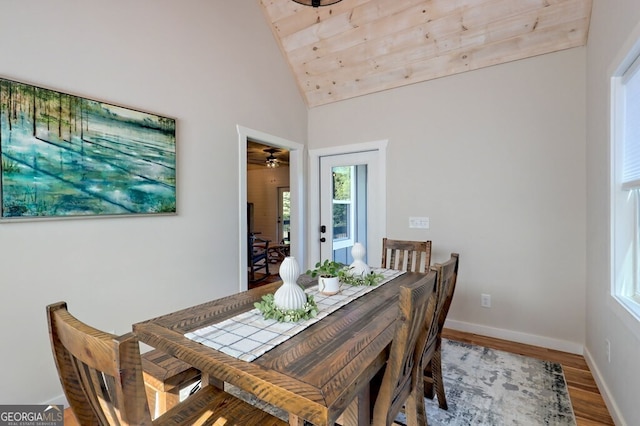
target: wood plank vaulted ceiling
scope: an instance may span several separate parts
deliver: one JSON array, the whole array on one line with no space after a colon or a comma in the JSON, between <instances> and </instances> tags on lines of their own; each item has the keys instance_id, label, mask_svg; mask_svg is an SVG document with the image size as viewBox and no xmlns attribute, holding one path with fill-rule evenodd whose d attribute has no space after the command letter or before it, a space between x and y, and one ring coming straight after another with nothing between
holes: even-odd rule
<instances>
[{"instance_id":1,"label":"wood plank vaulted ceiling","mask_svg":"<svg viewBox=\"0 0 640 426\"><path fill-rule=\"evenodd\" d=\"M291 0L258 0L309 107L317 106L358 96L494 65L584 45L587 40L592 0L345 0L330 6L315 8L298 4Z\"/></svg>"}]
</instances>

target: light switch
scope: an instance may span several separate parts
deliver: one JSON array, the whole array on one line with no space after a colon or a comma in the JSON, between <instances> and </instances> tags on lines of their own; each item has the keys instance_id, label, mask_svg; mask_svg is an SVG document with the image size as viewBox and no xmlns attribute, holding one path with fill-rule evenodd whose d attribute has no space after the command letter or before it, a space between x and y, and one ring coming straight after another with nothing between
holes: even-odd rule
<instances>
[{"instance_id":1,"label":"light switch","mask_svg":"<svg viewBox=\"0 0 640 426\"><path fill-rule=\"evenodd\" d=\"M429 229L429 217L410 217L409 220L409 228Z\"/></svg>"}]
</instances>

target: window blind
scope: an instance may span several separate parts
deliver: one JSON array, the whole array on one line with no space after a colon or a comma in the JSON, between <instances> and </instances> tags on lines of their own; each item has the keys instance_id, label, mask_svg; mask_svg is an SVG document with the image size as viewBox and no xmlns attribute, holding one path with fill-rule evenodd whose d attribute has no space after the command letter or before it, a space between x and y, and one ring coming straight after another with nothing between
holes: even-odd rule
<instances>
[{"instance_id":1,"label":"window blind","mask_svg":"<svg viewBox=\"0 0 640 426\"><path fill-rule=\"evenodd\" d=\"M638 57L624 74L622 79L622 83L624 91L623 153L622 189L631 189L640 188L640 57Z\"/></svg>"}]
</instances>

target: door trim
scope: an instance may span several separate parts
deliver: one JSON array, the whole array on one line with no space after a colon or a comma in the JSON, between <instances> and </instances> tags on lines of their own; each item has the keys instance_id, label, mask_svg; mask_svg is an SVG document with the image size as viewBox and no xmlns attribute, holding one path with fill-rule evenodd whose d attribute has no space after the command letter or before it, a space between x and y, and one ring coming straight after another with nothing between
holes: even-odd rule
<instances>
[{"instance_id":1,"label":"door trim","mask_svg":"<svg viewBox=\"0 0 640 426\"><path fill-rule=\"evenodd\" d=\"M290 151L290 157L289 172L290 180L289 184L291 196L291 231L290 252L292 256L300 260L305 258L306 236L304 232L305 205L304 188L304 145L296 142L245 127L237 125L239 148L239 202L238 206L239 218L239 291L248 290L247 262L248 244L247 232L248 234L246 213L247 209L247 139L252 139L270 146L286 149Z\"/></svg>"},{"instance_id":2,"label":"door trim","mask_svg":"<svg viewBox=\"0 0 640 426\"><path fill-rule=\"evenodd\" d=\"M379 186L377 196L377 208L378 214L370 225L369 248L367 255L370 263L381 258L381 249L382 239L386 233L386 160L388 140L380 140L369 142L309 150L309 194L315 194L308 199L309 207L307 241L307 265L312 265L320 260L320 248L318 243L320 236L320 203L319 199L320 177L320 157L347 154L352 154L360 152L378 151ZM380 244L375 244L376 240Z\"/></svg>"}]
</instances>

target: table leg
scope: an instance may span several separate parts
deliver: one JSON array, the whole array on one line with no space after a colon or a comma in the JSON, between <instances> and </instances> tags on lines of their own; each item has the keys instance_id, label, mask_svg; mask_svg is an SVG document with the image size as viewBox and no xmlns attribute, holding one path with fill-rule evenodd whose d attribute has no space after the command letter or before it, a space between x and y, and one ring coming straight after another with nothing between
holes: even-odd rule
<instances>
[{"instance_id":1,"label":"table leg","mask_svg":"<svg viewBox=\"0 0 640 426\"><path fill-rule=\"evenodd\" d=\"M354 399L343 413L341 416L343 426L357 426L370 425L370 388L367 384Z\"/></svg>"},{"instance_id":2,"label":"table leg","mask_svg":"<svg viewBox=\"0 0 640 426\"><path fill-rule=\"evenodd\" d=\"M211 385L220 389L224 389L224 381L215 378L210 376L210 375L203 372L202 371L201 378L201 387L203 388L208 385Z\"/></svg>"},{"instance_id":3,"label":"table leg","mask_svg":"<svg viewBox=\"0 0 640 426\"><path fill-rule=\"evenodd\" d=\"M304 426L305 424L305 420L296 415L289 413L289 425L292 426Z\"/></svg>"},{"instance_id":4,"label":"table leg","mask_svg":"<svg viewBox=\"0 0 640 426\"><path fill-rule=\"evenodd\" d=\"M180 401L179 389L177 388L169 392L162 392L157 395L157 406L153 408L159 410L159 413L163 413L167 411L171 408L179 403Z\"/></svg>"}]
</instances>

